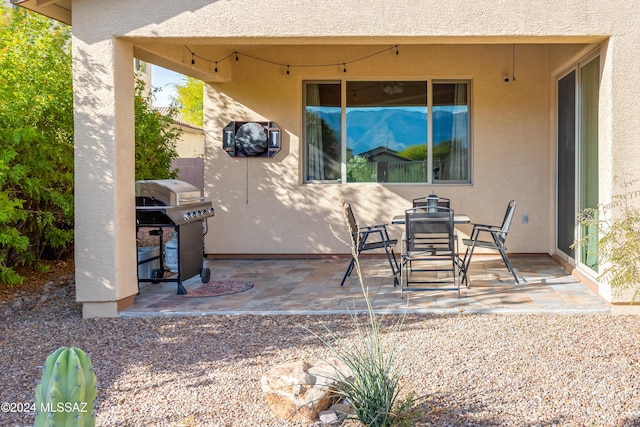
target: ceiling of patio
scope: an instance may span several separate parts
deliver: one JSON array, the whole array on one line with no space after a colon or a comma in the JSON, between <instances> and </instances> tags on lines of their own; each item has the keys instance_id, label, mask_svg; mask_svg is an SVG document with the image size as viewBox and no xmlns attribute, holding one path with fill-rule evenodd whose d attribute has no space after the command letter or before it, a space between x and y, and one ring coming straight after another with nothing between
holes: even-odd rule
<instances>
[{"instance_id":1,"label":"ceiling of patio","mask_svg":"<svg viewBox=\"0 0 640 427\"><path fill-rule=\"evenodd\" d=\"M589 36L579 37L519 37L515 38L480 36L461 37L432 37L394 38L392 43L388 37L356 39L343 37L329 40L298 38L260 38L231 39L210 37L196 38L180 38L158 37L152 38L122 37L134 44L134 56L139 59L206 82L224 82L230 77L223 72L223 62L233 59L234 52L239 53L240 59L248 56L264 62L271 62L286 68L288 64L296 62L297 57L296 53L313 48L326 48L325 53L360 45L364 57L374 56L378 53L398 47L401 55L403 47L412 46L473 45L477 46L496 45L516 46L521 45L546 45L559 47L565 45L580 46L587 50L592 48L603 41L602 37ZM336 55L328 54L324 60L328 63L335 62ZM315 60L322 62L321 58ZM217 67L221 72L216 72Z\"/></svg>"}]
</instances>

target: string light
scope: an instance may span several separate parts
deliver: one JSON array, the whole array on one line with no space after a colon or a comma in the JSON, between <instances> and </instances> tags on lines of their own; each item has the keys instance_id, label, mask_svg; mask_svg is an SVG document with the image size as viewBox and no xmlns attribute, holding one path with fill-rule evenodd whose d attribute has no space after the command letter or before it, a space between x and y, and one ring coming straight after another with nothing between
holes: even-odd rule
<instances>
[{"instance_id":1,"label":"string light","mask_svg":"<svg viewBox=\"0 0 640 427\"><path fill-rule=\"evenodd\" d=\"M214 72L218 73L218 63L223 62L229 59L233 56L238 63L240 55L262 62L283 67L286 67L286 75L289 76L291 68L307 68L332 67L342 65L343 73L347 73L347 65L365 60L372 57L379 55L391 50L395 49L395 54L399 56L399 45L394 45L361 57L346 61L330 63L302 64L288 64L259 57L249 54L237 51L234 51L221 58L213 60L199 55L193 50L186 45L184 45L185 49L192 55L191 64L193 69L195 66L195 57L206 62L215 64Z\"/></svg>"}]
</instances>

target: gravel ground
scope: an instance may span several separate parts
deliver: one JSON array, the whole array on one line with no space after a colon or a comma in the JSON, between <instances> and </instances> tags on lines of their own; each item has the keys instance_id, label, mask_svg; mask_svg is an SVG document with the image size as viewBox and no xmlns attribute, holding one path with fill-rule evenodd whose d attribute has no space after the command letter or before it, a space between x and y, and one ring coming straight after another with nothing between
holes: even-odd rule
<instances>
[{"instance_id":1,"label":"gravel ground","mask_svg":"<svg viewBox=\"0 0 640 427\"><path fill-rule=\"evenodd\" d=\"M90 354L98 379L97 426L300 426L273 417L261 394L260 377L276 364L302 357L315 362L332 354L310 331L324 334L324 326L337 333L345 346L354 338L353 321L347 316L210 316L178 318L130 319L82 319L79 305L73 302L73 287L62 283L49 283L40 295L24 296L0 304L0 402L30 403L46 356L61 345L75 345ZM403 366L403 390L421 398L415 407L421 415L415 426L640 426L640 333L638 317L598 315L458 315L442 316L407 315L399 332L391 330L398 318L389 316L382 319L386 338L395 340ZM0 426L32 426L34 413L0 413Z\"/></svg>"}]
</instances>

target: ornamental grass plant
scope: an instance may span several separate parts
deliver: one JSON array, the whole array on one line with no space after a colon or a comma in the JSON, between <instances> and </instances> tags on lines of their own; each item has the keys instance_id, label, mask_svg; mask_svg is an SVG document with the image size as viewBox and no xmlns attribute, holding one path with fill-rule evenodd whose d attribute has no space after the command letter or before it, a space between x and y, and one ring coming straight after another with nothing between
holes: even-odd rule
<instances>
[{"instance_id":1,"label":"ornamental grass plant","mask_svg":"<svg viewBox=\"0 0 640 427\"><path fill-rule=\"evenodd\" d=\"M346 373L335 367L335 375L331 378L336 399L348 404L353 410L347 414L344 419L354 419L367 427L410 426L416 414L411 411L415 401L411 395L401 398L402 365L397 357L399 352L395 342L386 340L368 295L368 288L365 284L361 270L357 248L358 239L353 239L351 246L352 255L355 261L355 268L367 309L367 322L361 321L356 313L352 312L351 315L356 333L355 343L347 345L334 333L330 331L331 341L322 339L339 361L344 363L349 369ZM353 230L343 209L344 218L351 234L359 236L359 230ZM403 323L401 318L394 327L399 330ZM342 198L340 206L345 206Z\"/></svg>"}]
</instances>

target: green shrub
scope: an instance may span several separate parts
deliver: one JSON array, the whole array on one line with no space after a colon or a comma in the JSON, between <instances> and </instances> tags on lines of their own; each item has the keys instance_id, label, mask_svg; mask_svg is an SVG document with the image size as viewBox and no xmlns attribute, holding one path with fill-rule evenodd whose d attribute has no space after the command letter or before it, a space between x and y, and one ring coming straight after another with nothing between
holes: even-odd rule
<instances>
[{"instance_id":1,"label":"green shrub","mask_svg":"<svg viewBox=\"0 0 640 427\"><path fill-rule=\"evenodd\" d=\"M9 284L19 283L21 279L12 268L18 265L31 264L40 259L54 259L66 256L72 252L73 227L73 102L70 43L71 35L69 27L25 10L0 6L0 123L0 139L2 146L0 159L0 281Z\"/></svg>"},{"instance_id":2,"label":"green shrub","mask_svg":"<svg viewBox=\"0 0 640 427\"><path fill-rule=\"evenodd\" d=\"M171 161L178 156L176 149L176 144L182 134L182 129L173 126L172 115L176 113L177 109L172 109L169 115L161 115L152 105L153 90L149 95L145 96L145 84L141 79L136 79L135 92L135 137L136 147L135 151L136 165L135 180L173 178L177 177L177 171L170 171Z\"/></svg>"},{"instance_id":3,"label":"green shrub","mask_svg":"<svg viewBox=\"0 0 640 427\"><path fill-rule=\"evenodd\" d=\"M73 254L74 224L74 131L71 43L71 27L24 9L0 5L0 141L2 145L0 152L0 283L11 285L21 283L22 279L15 271L15 267L25 265L33 266L41 260L62 259ZM174 178L177 172L170 172L171 160L177 156L175 145L182 131L174 126L171 117L161 115L151 105L151 96L144 97L144 83L136 81L135 106L136 179L151 179Z\"/></svg>"},{"instance_id":4,"label":"green shrub","mask_svg":"<svg viewBox=\"0 0 640 427\"><path fill-rule=\"evenodd\" d=\"M586 209L580 212L579 221L588 230L593 230L591 234L587 234L580 242L582 245L591 246L592 239L597 239L597 254L591 258L597 258L600 263L594 267L599 268L599 278L607 281L615 296L624 296L629 291L631 295L631 302L636 302L640 296L640 210L633 203L633 199L637 199L640 195L640 191L626 191L621 194L613 196L611 203L601 205L595 209ZM628 185L624 183L623 188L627 189Z\"/></svg>"}]
</instances>

